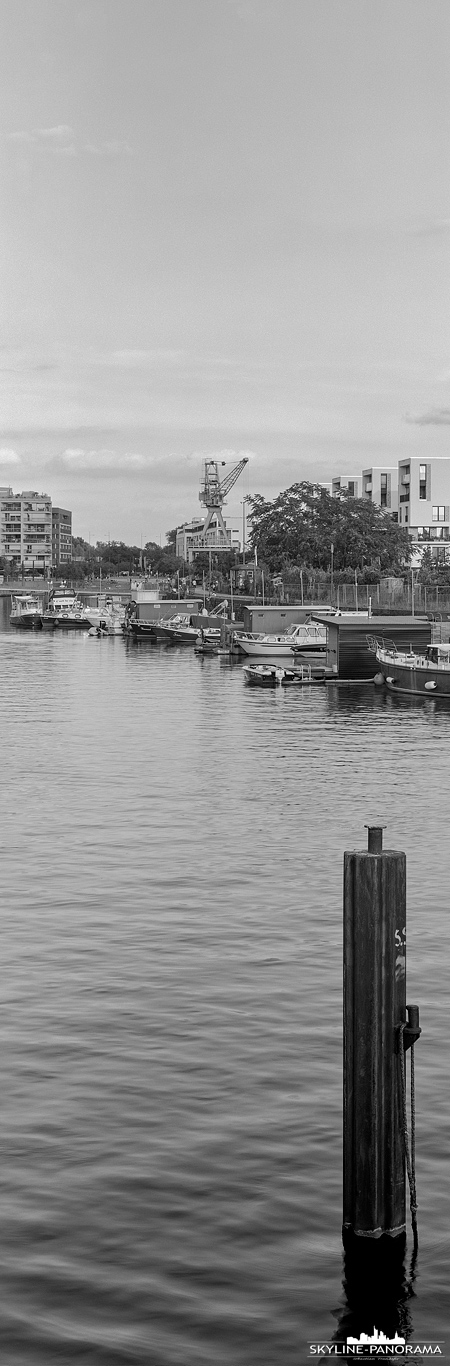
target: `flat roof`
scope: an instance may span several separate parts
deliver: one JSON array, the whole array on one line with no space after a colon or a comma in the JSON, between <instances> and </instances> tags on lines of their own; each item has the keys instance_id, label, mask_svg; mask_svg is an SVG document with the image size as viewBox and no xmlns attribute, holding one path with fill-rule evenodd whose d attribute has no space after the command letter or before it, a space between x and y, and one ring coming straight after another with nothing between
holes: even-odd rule
<instances>
[{"instance_id":1,"label":"flat roof","mask_svg":"<svg viewBox=\"0 0 450 1366\"><path fill-rule=\"evenodd\" d=\"M329 626L334 626L338 629L351 626L355 630L363 631L367 634L382 633L397 626L402 629L427 626L431 626L429 619L425 617L407 615L403 616L367 616L352 614L331 617L325 614L313 613L313 619Z\"/></svg>"}]
</instances>

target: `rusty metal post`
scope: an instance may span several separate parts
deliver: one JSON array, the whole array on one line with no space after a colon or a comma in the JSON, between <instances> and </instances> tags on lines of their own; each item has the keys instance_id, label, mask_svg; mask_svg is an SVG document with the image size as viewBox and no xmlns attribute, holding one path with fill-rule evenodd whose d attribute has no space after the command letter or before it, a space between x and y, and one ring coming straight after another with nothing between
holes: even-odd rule
<instances>
[{"instance_id":1,"label":"rusty metal post","mask_svg":"<svg viewBox=\"0 0 450 1366\"><path fill-rule=\"evenodd\" d=\"M343 1229L344 1243L350 1234L371 1238L404 1234L406 1226L405 1193L405 1165L402 1126L401 1084L398 1057L398 1025L406 1020L406 858L405 853L382 848L382 827L368 827L368 851L344 853L344 1176Z\"/></svg>"}]
</instances>

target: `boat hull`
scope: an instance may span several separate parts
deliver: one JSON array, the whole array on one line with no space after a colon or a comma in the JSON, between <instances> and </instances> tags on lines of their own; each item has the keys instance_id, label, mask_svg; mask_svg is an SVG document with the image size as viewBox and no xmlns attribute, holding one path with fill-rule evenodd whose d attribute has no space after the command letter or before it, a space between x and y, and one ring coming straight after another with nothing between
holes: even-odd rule
<instances>
[{"instance_id":1,"label":"boat hull","mask_svg":"<svg viewBox=\"0 0 450 1366\"><path fill-rule=\"evenodd\" d=\"M24 613L17 616L11 614L10 619L10 625L17 629L30 630L42 630L42 619L40 613Z\"/></svg>"},{"instance_id":2,"label":"boat hull","mask_svg":"<svg viewBox=\"0 0 450 1366\"><path fill-rule=\"evenodd\" d=\"M440 668L425 660L416 660L410 663L397 660L393 656L388 658L382 653L377 653L378 672L374 681L379 685L384 685L391 692L415 696L441 698L450 700L450 668Z\"/></svg>"},{"instance_id":3,"label":"boat hull","mask_svg":"<svg viewBox=\"0 0 450 1366\"><path fill-rule=\"evenodd\" d=\"M146 622L132 621L127 628L131 633L135 640L145 640L154 643L156 642L157 636L152 624L153 623Z\"/></svg>"},{"instance_id":4,"label":"boat hull","mask_svg":"<svg viewBox=\"0 0 450 1366\"><path fill-rule=\"evenodd\" d=\"M91 626L91 622L84 616L71 616L61 613L52 617L44 615L42 619L43 628L49 630L59 629L70 630L89 630Z\"/></svg>"}]
</instances>

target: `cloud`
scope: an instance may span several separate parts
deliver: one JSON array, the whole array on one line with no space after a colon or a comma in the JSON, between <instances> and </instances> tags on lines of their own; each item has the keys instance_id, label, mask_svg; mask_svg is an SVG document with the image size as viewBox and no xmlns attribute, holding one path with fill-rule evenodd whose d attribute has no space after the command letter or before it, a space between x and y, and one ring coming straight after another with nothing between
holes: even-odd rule
<instances>
[{"instance_id":1,"label":"cloud","mask_svg":"<svg viewBox=\"0 0 450 1366\"><path fill-rule=\"evenodd\" d=\"M74 131L69 125L59 124L48 128L36 128L29 130L20 130L7 135L7 141L11 142L24 147L34 147L38 150L50 152L55 155L70 157L77 157L81 151L94 156L112 158L134 155L133 150L126 139L114 139L102 141L98 143L90 142L78 145Z\"/></svg>"},{"instance_id":2,"label":"cloud","mask_svg":"<svg viewBox=\"0 0 450 1366\"><path fill-rule=\"evenodd\" d=\"M434 408L420 415L406 415L406 422L413 423L419 425L450 425L450 408Z\"/></svg>"},{"instance_id":3,"label":"cloud","mask_svg":"<svg viewBox=\"0 0 450 1366\"><path fill-rule=\"evenodd\" d=\"M187 483L191 487L193 476L192 467L196 468L196 485L200 478L204 460L211 459L218 461L220 477L225 477L243 457L252 462L257 458L254 451L224 449L207 453L198 451L188 454L178 451L152 454L139 452L124 452L111 448L88 449L79 447L68 447L52 458L46 465L46 471L72 478L107 478L152 479L153 485L165 484L180 488Z\"/></svg>"},{"instance_id":4,"label":"cloud","mask_svg":"<svg viewBox=\"0 0 450 1366\"><path fill-rule=\"evenodd\" d=\"M5 447L0 447L0 465L12 464L16 465L21 463L20 457L13 449Z\"/></svg>"},{"instance_id":5,"label":"cloud","mask_svg":"<svg viewBox=\"0 0 450 1366\"><path fill-rule=\"evenodd\" d=\"M24 146L34 146L39 149L48 151L57 155L73 156L77 155L75 146L73 129L69 125L63 124L47 128L37 128L30 130L22 130L9 134L7 140Z\"/></svg>"},{"instance_id":6,"label":"cloud","mask_svg":"<svg viewBox=\"0 0 450 1366\"><path fill-rule=\"evenodd\" d=\"M139 453L122 453L106 448L95 450L87 450L80 448L68 448L49 462L48 468L64 472L71 475L94 476L108 475L116 473L133 475L147 473L154 463L153 457Z\"/></svg>"},{"instance_id":7,"label":"cloud","mask_svg":"<svg viewBox=\"0 0 450 1366\"><path fill-rule=\"evenodd\" d=\"M134 156L133 150L125 139L114 139L116 140L106 141L97 144L91 143L85 144L84 150L89 154L95 156L113 158L123 156Z\"/></svg>"}]
</instances>

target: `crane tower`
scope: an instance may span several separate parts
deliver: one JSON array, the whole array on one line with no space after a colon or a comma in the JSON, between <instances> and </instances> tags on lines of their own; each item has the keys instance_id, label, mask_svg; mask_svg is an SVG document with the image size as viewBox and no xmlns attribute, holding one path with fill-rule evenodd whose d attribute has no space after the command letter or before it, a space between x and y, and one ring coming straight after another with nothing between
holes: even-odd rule
<instances>
[{"instance_id":1,"label":"crane tower","mask_svg":"<svg viewBox=\"0 0 450 1366\"><path fill-rule=\"evenodd\" d=\"M230 548L229 543L229 537L222 513L222 508L229 493L248 462L248 457L243 457L229 472L221 481L219 473L219 462L211 459L205 460L204 465L204 471L199 496L200 502L207 508L207 516L202 531L202 546L197 542L197 549L226 550Z\"/></svg>"}]
</instances>

